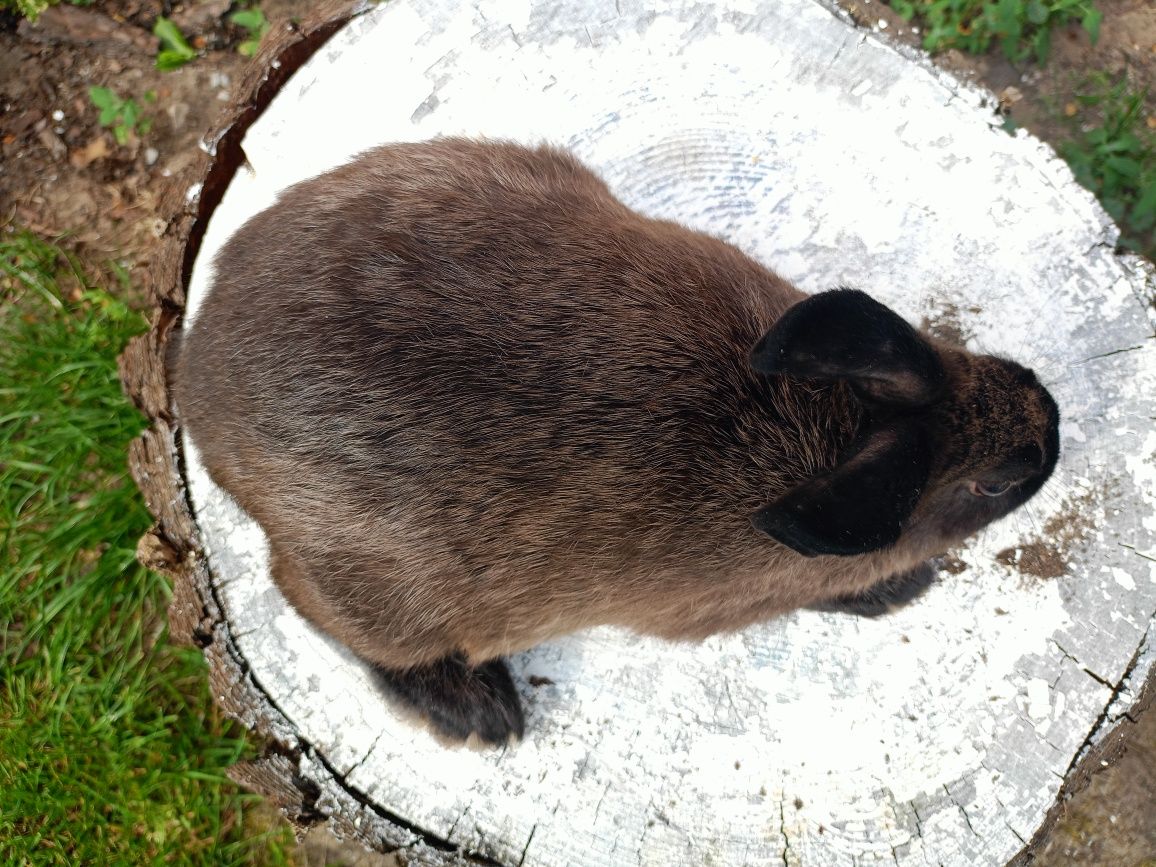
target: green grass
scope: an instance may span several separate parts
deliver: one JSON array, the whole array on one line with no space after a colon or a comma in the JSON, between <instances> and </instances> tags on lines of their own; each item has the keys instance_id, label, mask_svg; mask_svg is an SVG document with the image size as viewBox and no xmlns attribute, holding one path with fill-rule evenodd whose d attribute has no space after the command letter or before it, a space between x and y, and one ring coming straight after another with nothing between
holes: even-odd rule
<instances>
[{"instance_id":1,"label":"green grass","mask_svg":"<svg viewBox=\"0 0 1156 867\"><path fill-rule=\"evenodd\" d=\"M1010 60L1018 62L1031 58L1042 64L1050 52L1051 32L1056 27L1079 21L1095 42L1098 37L1102 14L1093 0L886 0L895 11L907 20L918 23L923 34L923 47L933 53L953 48L973 54L984 54L996 42Z\"/></svg>"},{"instance_id":2,"label":"green grass","mask_svg":"<svg viewBox=\"0 0 1156 867\"><path fill-rule=\"evenodd\" d=\"M135 563L135 542L151 521L126 470L126 443L142 429L143 419L121 395L114 359L127 339L146 327L143 318L108 292L96 287L72 257L28 234L0 234L0 577L0 864L228 864L284 862L284 831L257 833L243 827L246 809L254 802L224 777L224 768L247 753L246 740L210 703L201 653L171 645L165 629L166 581Z\"/></svg>"},{"instance_id":3,"label":"green grass","mask_svg":"<svg viewBox=\"0 0 1156 867\"><path fill-rule=\"evenodd\" d=\"M1094 193L1121 229L1120 246L1156 260L1156 131L1148 126L1145 108L1147 91L1135 89L1126 78L1114 80L1101 72L1090 77L1075 98L1095 120L1077 131L1072 139L1060 144L1060 153L1070 165L1078 181Z\"/></svg>"}]
</instances>

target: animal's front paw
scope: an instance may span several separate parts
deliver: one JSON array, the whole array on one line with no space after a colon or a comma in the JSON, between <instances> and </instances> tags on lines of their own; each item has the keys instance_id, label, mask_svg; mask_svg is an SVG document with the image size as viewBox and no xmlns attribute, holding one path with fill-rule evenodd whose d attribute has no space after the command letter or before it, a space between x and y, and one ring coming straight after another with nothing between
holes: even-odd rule
<instances>
[{"instance_id":1,"label":"animal's front paw","mask_svg":"<svg viewBox=\"0 0 1156 867\"><path fill-rule=\"evenodd\" d=\"M809 606L813 610L845 613L874 618L891 612L909 604L923 594L936 578L936 569L929 563L923 563L909 571L891 576L859 593L842 596Z\"/></svg>"},{"instance_id":2,"label":"animal's front paw","mask_svg":"<svg viewBox=\"0 0 1156 867\"><path fill-rule=\"evenodd\" d=\"M455 654L428 665L402 670L375 667L376 672L390 692L422 715L443 735L455 740L465 740L473 734L486 744L499 745L506 743L511 735L521 738L524 732L524 719L519 698L505 662L498 658L473 667L468 665L463 655Z\"/></svg>"}]
</instances>

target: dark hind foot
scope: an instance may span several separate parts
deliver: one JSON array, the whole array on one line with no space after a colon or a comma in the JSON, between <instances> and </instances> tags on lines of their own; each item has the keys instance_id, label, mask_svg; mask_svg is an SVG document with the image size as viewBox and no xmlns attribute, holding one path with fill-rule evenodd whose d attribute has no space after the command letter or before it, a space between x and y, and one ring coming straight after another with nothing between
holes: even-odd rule
<instances>
[{"instance_id":1,"label":"dark hind foot","mask_svg":"<svg viewBox=\"0 0 1156 867\"><path fill-rule=\"evenodd\" d=\"M937 570L929 563L923 563L909 571L891 576L859 593L839 597L809 606L813 610L854 614L866 617L877 617L908 605L922 595L935 580Z\"/></svg>"},{"instance_id":2,"label":"dark hind foot","mask_svg":"<svg viewBox=\"0 0 1156 867\"><path fill-rule=\"evenodd\" d=\"M524 731L524 718L517 693L505 662L498 658L470 668L463 654L454 654L430 664L402 670L374 666L375 671L389 691L423 716L443 735L458 740L464 740L474 733L486 744L500 745L506 743L511 734L521 737Z\"/></svg>"}]
</instances>

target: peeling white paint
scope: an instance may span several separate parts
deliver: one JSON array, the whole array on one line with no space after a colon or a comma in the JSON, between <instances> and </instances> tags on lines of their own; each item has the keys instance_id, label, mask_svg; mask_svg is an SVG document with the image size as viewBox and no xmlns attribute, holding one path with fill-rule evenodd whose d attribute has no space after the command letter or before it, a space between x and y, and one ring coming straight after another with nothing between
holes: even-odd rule
<instances>
[{"instance_id":1,"label":"peeling white paint","mask_svg":"<svg viewBox=\"0 0 1156 867\"><path fill-rule=\"evenodd\" d=\"M396 0L353 22L292 79L243 144L252 169L238 172L210 226L190 286L190 316L209 282L211 256L229 234L288 184L316 174L377 143L460 132L566 144L599 170L628 204L727 237L807 290L857 284L910 317L955 317L975 350L1005 354L1031 364L1054 391L1064 413L1062 461L1054 479L1028 507L987 530L959 555L967 570L946 578L917 605L877 623L805 612L696 646L672 645L606 628L552 642L512 661L528 711L528 739L503 753L445 749L394 712L343 649L309 629L271 586L261 534L205 476L193 448L188 455L189 483L228 615L254 675L328 761L383 807L416 826L503 863L532 865L809 864L1003 864L1034 831L1113 691L1084 671L1113 683L1121 679L1156 610L1156 571L1139 583L1137 552L1156 552L1155 340L1142 297L1149 271L1112 255L1115 227L1049 148L1025 135L1007 136L980 104L986 96L863 35L811 0L675 3L651 11L634 2L452 3ZM1039 538L1051 518L1071 525L1073 507L1091 528L1068 548L1068 574L1045 581L996 562L995 554ZM554 683L531 688L531 674Z\"/></svg>"},{"instance_id":2,"label":"peeling white paint","mask_svg":"<svg viewBox=\"0 0 1156 867\"><path fill-rule=\"evenodd\" d=\"M1078 423L1071 420L1065 419L1061 421L1061 432L1063 439L1079 443L1086 443L1087 439Z\"/></svg>"},{"instance_id":3,"label":"peeling white paint","mask_svg":"<svg viewBox=\"0 0 1156 867\"><path fill-rule=\"evenodd\" d=\"M1051 715L1050 690L1049 683L1043 679L1033 678L1028 681L1027 688L1027 713L1032 720L1045 721L1049 719Z\"/></svg>"},{"instance_id":4,"label":"peeling white paint","mask_svg":"<svg viewBox=\"0 0 1156 867\"><path fill-rule=\"evenodd\" d=\"M1125 589L1130 591L1136 589L1136 583L1129 573L1117 567L1113 567L1112 573L1116 583Z\"/></svg>"}]
</instances>

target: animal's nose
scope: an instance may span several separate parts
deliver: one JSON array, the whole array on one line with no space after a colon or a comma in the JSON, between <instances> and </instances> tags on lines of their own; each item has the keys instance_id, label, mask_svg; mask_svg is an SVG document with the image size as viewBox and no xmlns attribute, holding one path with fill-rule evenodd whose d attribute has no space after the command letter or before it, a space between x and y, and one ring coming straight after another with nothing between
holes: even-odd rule
<instances>
[{"instance_id":1,"label":"animal's nose","mask_svg":"<svg viewBox=\"0 0 1156 867\"><path fill-rule=\"evenodd\" d=\"M1035 443L1030 443L1019 448L1012 453L1012 461L1027 470L1035 472L1041 471L1045 464L1045 456L1042 441Z\"/></svg>"}]
</instances>

